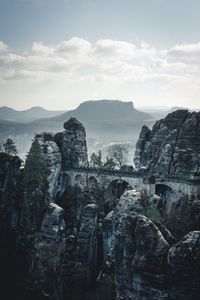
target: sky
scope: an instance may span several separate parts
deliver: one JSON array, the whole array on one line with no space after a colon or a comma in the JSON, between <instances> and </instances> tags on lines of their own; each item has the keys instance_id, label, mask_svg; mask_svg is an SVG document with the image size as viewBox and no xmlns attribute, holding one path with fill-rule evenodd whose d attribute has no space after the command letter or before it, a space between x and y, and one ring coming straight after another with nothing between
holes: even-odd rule
<instances>
[{"instance_id":1,"label":"sky","mask_svg":"<svg viewBox=\"0 0 200 300\"><path fill-rule=\"evenodd\" d=\"M178 106L196 108L200 108L200 0L194 0L0 0L0 106L10 106L19 110L28 108L32 106L42 106L49 109L63 109L67 110L75 107L85 100L106 99L118 99L126 101L132 101L136 106Z\"/></svg>"}]
</instances>

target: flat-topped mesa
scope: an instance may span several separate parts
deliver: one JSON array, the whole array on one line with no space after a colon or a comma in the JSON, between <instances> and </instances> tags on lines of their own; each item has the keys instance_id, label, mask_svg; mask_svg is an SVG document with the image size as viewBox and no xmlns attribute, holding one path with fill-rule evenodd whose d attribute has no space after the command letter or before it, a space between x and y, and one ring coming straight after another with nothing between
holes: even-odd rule
<instances>
[{"instance_id":1,"label":"flat-topped mesa","mask_svg":"<svg viewBox=\"0 0 200 300\"><path fill-rule=\"evenodd\" d=\"M74 168L86 166L88 165L87 145L86 140L86 132L84 127L82 123L81 123L75 118L71 118L66 122L64 124L64 131L55 135L55 141L58 145L61 151L62 156L63 166L65 168Z\"/></svg>"},{"instance_id":2,"label":"flat-topped mesa","mask_svg":"<svg viewBox=\"0 0 200 300\"><path fill-rule=\"evenodd\" d=\"M137 144L134 161L137 168L145 167L149 169L150 175L155 175L164 177L167 176L174 176L182 178L191 178L189 179L197 178L200 174L200 112L193 112L191 113L186 110L178 110L167 115L167 117L156 122L151 131L148 127L143 127Z\"/></svg>"}]
</instances>

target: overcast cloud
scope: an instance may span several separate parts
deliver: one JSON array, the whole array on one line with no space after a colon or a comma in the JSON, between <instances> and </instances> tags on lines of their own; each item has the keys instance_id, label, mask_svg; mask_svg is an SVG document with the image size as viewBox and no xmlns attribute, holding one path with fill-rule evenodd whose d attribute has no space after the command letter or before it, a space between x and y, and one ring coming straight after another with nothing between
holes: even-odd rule
<instances>
[{"instance_id":1,"label":"overcast cloud","mask_svg":"<svg viewBox=\"0 0 200 300\"><path fill-rule=\"evenodd\" d=\"M33 91L31 97L38 105L42 97L44 106L55 108L68 108L77 104L82 100L94 98L119 98L123 96L126 100L133 100L138 105L147 105L156 102L162 105L173 105L173 101L172 94L177 99L181 99L181 104L189 105L194 107L198 107L198 98L200 87L200 43L175 45L168 49L158 49L144 42L137 45L123 41L108 39L97 40L94 44L82 38L74 37L55 45L45 45L40 42L34 42L31 48L23 52L18 52L13 50L1 40L0 45L0 81L1 89L5 95L4 99L10 99L10 104L17 104L17 100L20 101L22 107L26 107L26 99L30 93L30 90ZM60 106L52 101L59 99ZM175 105L179 105L178 100Z\"/></svg>"}]
</instances>

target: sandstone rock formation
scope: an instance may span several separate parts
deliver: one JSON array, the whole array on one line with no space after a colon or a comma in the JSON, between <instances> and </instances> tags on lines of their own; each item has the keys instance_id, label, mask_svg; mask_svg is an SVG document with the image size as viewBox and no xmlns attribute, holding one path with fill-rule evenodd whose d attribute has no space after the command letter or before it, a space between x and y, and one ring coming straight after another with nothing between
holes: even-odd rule
<instances>
[{"instance_id":1,"label":"sandstone rock formation","mask_svg":"<svg viewBox=\"0 0 200 300\"><path fill-rule=\"evenodd\" d=\"M138 141L136 147L135 157L134 159L136 167L139 168L143 166L149 169L150 174L166 177L167 175L187 178L191 178L199 174L200 162L200 138L199 140L200 132L200 113L195 112L191 113L186 110L179 110L169 114L166 118L156 122L151 131L145 126L143 127Z\"/></svg>"},{"instance_id":2,"label":"sandstone rock formation","mask_svg":"<svg viewBox=\"0 0 200 300\"><path fill-rule=\"evenodd\" d=\"M33 245L32 248L29 259L30 261L28 272L26 279L26 293L32 297L36 298L45 297L49 298L54 300L61 299L62 295L62 283L61 279L63 259L66 247L64 213L63 209L54 203L50 203L45 214L40 231L36 233L31 237L31 241Z\"/></svg>"},{"instance_id":3,"label":"sandstone rock formation","mask_svg":"<svg viewBox=\"0 0 200 300\"><path fill-rule=\"evenodd\" d=\"M199 154L199 114L180 111L171 114L165 119L157 122L152 130L144 126L137 144L135 162L138 167L145 167L146 171L137 173L144 177L143 186L133 185L135 190L131 189L129 183L119 178L107 189L108 195L95 178L87 173L84 178L76 171L88 164L85 128L73 117L64 124L65 131L57 134L45 133L36 135L23 171L20 168L20 160L16 157L11 157L0 153L0 247L0 274L4 279L5 290L12 286L14 291L7 292L8 300L28 299L33 300L123 300L198 300L199 291L200 267L199 263L200 239L200 200L183 191L177 196L168 185L156 185L157 196L151 197L145 189L150 178L154 183L156 175L164 179L168 176L186 177L190 178L198 176ZM191 231L178 242L168 230L178 233L176 237L182 236ZM72 175L71 168L76 170Z\"/></svg>"},{"instance_id":4,"label":"sandstone rock formation","mask_svg":"<svg viewBox=\"0 0 200 300\"><path fill-rule=\"evenodd\" d=\"M167 299L166 274L166 268L167 254L169 249L169 245L164 238L156 226L144 216L132 214L128 213L121 218L116 237L116 283L117 299L125 299L129 300L138 299L142 299L146 300L153 299Z\"/></svg>"},{"instance_id":5,"label":"sandstone rock formation","mask_svg":"<svg viewBox=\"0 0 200 300\"><path fill-rule=\"evenodd\" d=\"M168 257L169 275L170 280L169 284L170 288L169 294L169 298L173 300L186 300L190 299L195 300L199 299L200 291L200 231L193 231L188 234L178 243L172 247L169 251Z\"/></svg>"},{"instance_id":6,"label":"sandstone rock formation","mask_svg":"<svg viewBox=\"0 0 200 300\"><path fill-rule=\"evenodd\" d=\"M75 118L71 118L66 122L64 123L64 127L65 131L61 133L56 134L55 137L55 141L58 145L61 151L63 160L63 167L68 168L88 166L87 148L86 141L86 134L85 129L82 124Z\"/></svg>"},{"instance_id":7,"label":"sandstone rock formation","mask_svg":"<svg viewBox=\"0 0 200 300\"><path fill-rule=\"evenodd\" d=\"M137 168L146 168L146 176L154 181L155 185L158 178L161 182L155 186L156 188L155 192L160 198L157 204L157 208L165 225L179 238L192 230L200 229L200 220L197 205L200 195L199 183L200 177L200 112L194 112L191 113L186 110L179 110L169 114L166 118L156 122L151 131L145 126L143 127L138 141L136 147L135 157L134 161ZM173 190L168 183L169 178L173 178L176 186L176 191ZM188 181L189 185L186 191L182 185L177 182ZM193 184L197 187L195 189L191 188ZM162 180L166 181L162 184Z\"/></svg>"},{"instance_id":8,"label":"sandstone rock formation","mask_svg":"<svg viewBox=\"0 0 200 300\"><path fill-rule=\"evenodd\" d=\"M46 162L47 172L48 188L48 192L49 202L54 201L55 195L55 190L57 185L61 170L62 164L62 158L60 150L58 146L54 141L54 135L52 134L44 134L40 135L35 136L39 142L42 151Z\"/></svg>"}]
</instances>

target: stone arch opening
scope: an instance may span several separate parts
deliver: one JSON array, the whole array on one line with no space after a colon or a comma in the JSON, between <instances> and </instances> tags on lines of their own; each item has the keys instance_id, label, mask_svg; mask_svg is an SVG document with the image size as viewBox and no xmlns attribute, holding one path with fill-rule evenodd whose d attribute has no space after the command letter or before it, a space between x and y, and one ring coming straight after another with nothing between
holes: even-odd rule
<instances>
[{"instance_id":1,"label":"stone arch opening","mask_svg":"<svg viewBox=\"0 0 200 300\"><path fill-rule=\"evenodd\" d=\"M97 180L94 176L90 176L88 179L88 188L90 189L99 187L98 186L98 181Z\"/></svg>"},{"instance_id":2,"label":"stone arch opening","mask_svg":"<svg viewBox=\"0 0 200 300\"><path fill-rule=\"evenodd\" d=\"M83 179L82 175L76 175L75 178L75 186L82 187L84 186L84 177Z\"/></svg>"},{"instance_id":3,"label":"stone arch opening","mask_svg":"<svg viewBox=\"0 0 200 300\"><path fill-rule=\"evenodd\" d=\"M155 189L155 194L159 196L159 199L157 203L157 208L161 215L164 219L168 219L168 218L170 215L171 210L174 204L177 203L178 199L176 192L169 186L165 184L159 183L161 184L156 184Z\"/></svg>"},{"instance_id":4,"label":"stone arch opening","mask_svg":"<svg viewBox=\"0 0 200 300\"><path fill-rule=\"evenodd\" d=\"M173 192L172 188L165 184L156 184L155 189L156 196L157 195L161 197L167 197L169 193Z\"/></svg>"},{"instance_id":5,"label":"stone arch opening","mask_svg":"<svg viewBox=\"0 0 200 300\"><path fill-rule=\"evenodd\" d=\"M106 214L113 210L116 206L117 205L122 194L127 190L133 189L131 185L126 181L121 179L117 179L109 183L104 193L104 209Z\"/></svg>"}]
</instances>

